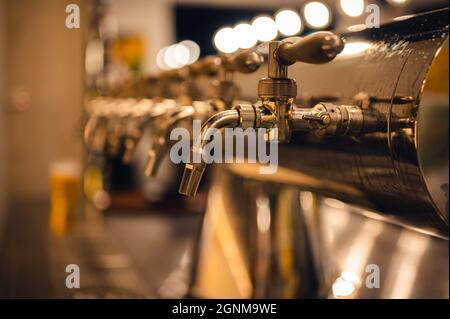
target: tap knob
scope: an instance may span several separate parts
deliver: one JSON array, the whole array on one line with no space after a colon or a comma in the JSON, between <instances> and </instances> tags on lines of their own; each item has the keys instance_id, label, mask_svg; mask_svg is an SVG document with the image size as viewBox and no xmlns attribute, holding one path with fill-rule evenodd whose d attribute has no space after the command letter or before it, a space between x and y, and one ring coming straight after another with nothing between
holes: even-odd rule
<instances>
[{"instance_id":1,"label":"tap knob","mask_svg":"<svg viewBox=\"0 0 450 319\"><path fill-rule=\"evenodd\" d=\"M208 56L201 59L190 65L189 66L189 71L192 76L207 75L208 75L212 76L217 74L219 68L221 63L221 59L219 57L215 56Z\"/></svg>"},{"instance_id":2,"label":"tap knob","mask_svg":"<svg viewBox=\"0 0 450 319\"><path fill-rule=\"evenodd\" d=\"M303 62L313 64L320 64L329 62L335 58L344 48L345 44L343 39L334 33L326 31L317 32L300 39L296 42L286 41L280 44L276 53L276 57L279 63L286 65L291 65L297 62Z\"/></svg>"},{"instance_id":3,"label":"tap knob","mask_svg":"<svg viewBox=\"0 0 450 319\"><path fill-rule=\"evenodd\" d=\"M255 72L259 68L263 62L263 57L257 52L253 49L244 49L246 50L241 50L234 54L229 56L225 56L223 59L223 64L226 70L233 72L233 71L242 73L246 74Z\"/></svg>"}]
</instances>

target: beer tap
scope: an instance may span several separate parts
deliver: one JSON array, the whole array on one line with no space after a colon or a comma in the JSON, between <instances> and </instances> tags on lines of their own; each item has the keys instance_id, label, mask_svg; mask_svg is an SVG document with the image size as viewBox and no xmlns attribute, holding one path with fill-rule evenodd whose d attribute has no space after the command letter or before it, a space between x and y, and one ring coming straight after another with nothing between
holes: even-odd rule
<instances>
[{"instance_id":1,"label":"beer tap","mask_svg":"<svg viewBox=\"0 0 450 319\"><path fill-rule=\"evenodd\" d=\"M154 133L151 146L147 154L148 156L144 171L144 176L154 176L168 148L170 130L179 124L183 121L192 117L209 111L205 104L194 100L200 96L199 91L195 85L195 79L202 75L209 75L209 73L214 71L218 63L214 57L207 57L185 68L177 70L173 70L169 73L166 72L165 78L171 77L177 79L176 93L178 93L176 107L171 108L169 112L166 112L159 122L154 125Z\"/></svg>"},{"instance_id":2,"label":"beer tap","mask_svg":"<svg viewBox=\"0 0 450 319\"><path fill-rule=\"evenodd\" d=\"M88 116L87 120L84 126L83 138L87 149L95 152L100 153L103 151L106 140L106 121L105 106L108 102L108 100L103 98L98 97L94 99L86 102L86 109Z\"/></svg>"},{"instance_id":3,"label":"beer tap","mask_svg":"<svg viewBox=\"0 0 450 319\"><path fill-rule=\"evenodd\" d=\"M257 70L263 62L262 56L252 49L240 51L232 55L225 55L218 57L210 56L190 66L187 84L191 84L197 75L208 74L217 74L218 78L213 81L211 87L212 94L212 99L206 103L198 101L194 101L189 105L182 105L171 114L161 129L159 134L155 135L152 146L148 153L148 159L144 173L147 176L154 176L167 150L170 146L170 142L169 135L172 129L182 121L189 118L205 118L215 112L231 108L233 103L239 95L239 88L232 82L233 72L247 73L251 73ZM187 85L185 87L193 87Z\"/></svg>"},{"instance_id":4,"label":"beer tap","mask_svg":"<svg viewBox=\"0 0 450 319\"><path fill-rule=\"evenodd\" d=\"M135 145L142 135L143 128L149 121L159 117L165 113L169 109L174 107L174 103L169 100L155 103L152 99L145 98L135 99L130 99L98 97L86 102L86 106L88 114L88 119L84 128L84 141L88 149L97 152L102 152L107 144L108 150L113 155L117 153L120 141L123 139L125 150L123 157L125 163L131 156Z\"/></svg>"},{"instance_id":5,"label":"beer tap","mask_svg":"<svg viewBox=\"0 0 450 319\"><path fill-rule=\"evenodd\" d=\"M253 105L245 104L237 105L232 109L217 113L208 119L202 128L198 145L194 145L191 150L191 162L186 164L179 190L181 194L192 196L196 194L200 182L206 166L202 156L203 149L207 143L212 129L218 129L230 127L234 128L239 127L243 129L252 128L262 128L267 130L269 138L275 137L277 142L285 143L289 142L292 131L305 131L314 133L319 136L344 135L354 136L379 130L385 121L380 121L379 115L371 110L366 110L356 105L337 105L330 103L320 103L311 108L300 108L295 106L294 102L297 95L297 85L295 80L288 77L288 66L298 62L313 64L319 64L326 63L334 59L343 49L345 45L344 40L333 33L323 31L309 35L296 41L270 41L267 61L268 71L268 76L259 81L258 88L259 102ZM275 129L278 134L269 134ZM194 158L199 158L199 162L193 161Z\"/></svg>"},{"instance_id":6,"label":"beer tap","mask_svg":"<svg viewBox=\"0 0 450 319\"><path fill-rule=\"evenodd\" d=\"M154 101L147 99L141 99L135 104L129 106L129 112L127 117L123 121L125 122L124 135L124 152L122 157L123 163L130 163L133 154L136 147L144 132L145 128L150 122L163 116L166 112L174 107L176 103L171 103L171 101L164 101L155 103Z\"/></svg>"}]
</instances>

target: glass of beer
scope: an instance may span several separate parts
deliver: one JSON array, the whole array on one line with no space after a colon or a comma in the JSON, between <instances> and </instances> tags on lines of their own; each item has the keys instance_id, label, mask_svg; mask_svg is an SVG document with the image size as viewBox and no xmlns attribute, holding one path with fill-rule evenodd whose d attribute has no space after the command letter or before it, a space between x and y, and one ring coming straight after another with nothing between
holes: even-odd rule
<instances>
[{"instance_id":1,"label":"glass of beer","mask_svg":"<svg viewBox=\"0 0 450 319\"><path fill-rule=\"evenodd\" d=\"M65 160L52 163L49 170L50 180L51 205L50 218L50 229L53 234L58 235L64 234L73 224L79 214L79 209L81 181L81 170L78 162L71 160Z\"/></svg>"}]
</instances>

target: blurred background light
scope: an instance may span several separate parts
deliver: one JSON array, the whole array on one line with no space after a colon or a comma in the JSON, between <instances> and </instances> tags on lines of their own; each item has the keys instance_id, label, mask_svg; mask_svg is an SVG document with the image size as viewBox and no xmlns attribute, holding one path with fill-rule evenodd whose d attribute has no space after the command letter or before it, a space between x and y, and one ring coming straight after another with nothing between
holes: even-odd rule
<instances>
[{"instance_id":1,"label":"blurred background light","mask_svg":"<svg viewBox=\"0 0 450 319\"><path fill-rule=\"evenodd\" d=\"M239 48L234 29L233 29L229 27L225 27L221 29L215 34L213 42L215 46L220 52L227 53L232 53L234 52Z\"/></svg>"},{"instance_id":2,"label":"blurred background light","mask_svg":"<svg viewBox=\"0 0 450 319\"><path fill-rule=\"evenodd\" d=\"M176 52L177 50L177 45L175 44L176 45L172 45L167 48L164 54L164 61L167 66L171 69L179 68L183 65L178 61L176 56L178 56L178 58L182 58L183 52Z\"/></svg>"},{"instance_id":3,"label":"blurred background light","mask_svg":"<svg viewBox=\"0 0 450 319\"><path fill-rule=\"evenodd\" d=\"M355 25L354 25L347 27L347 30L351 32L357 32L365 30L368 28L366 24L357 24Z\"/></svg>"},{"instance_id":4,"label":"blurred background light","mask_svg":"<svg viewBox=\"0 0 450 319\"><path fill-rule=\"evenodd\" d=\"M339 55L340 57L349 56L353 56L364 53L364 52L368 50L371 46L369 42L350 42L345 44L345 46L343 50Z\"/></svg>"},{"instance_id":5,"label":"blurred background light","mask_svg":"<svg viewBox=\"0 0 450 319\"><path fill-rule=\"evenodd\" d=\"M157 55L156 62L158 67L163 70L166 70L178 68L194 63L198 59L200 55L200 48L196 42L189 40L185 40L178 43L170 46L164 47L160 49Z\"/></svg>"},{"instance_id":6,"label":"blurred background light","mask_svg":"<svg viewBox=\"0 0 450 319\"><path fill-rule=\"evenodd\" d=\"M183 40L185 41L181 41L179 44L185 47L189 52L189 58L186 64L191 64L198 60L198 59L200 55L200 49L199 45L195 42L190 40Z\"/></svg>"},{"instance_id":7,"label":"blurred background light","mask_svg":"<svg viewBox=\"0 0 450 319\"><path fill-rule=\"evenodd\" d=\"M280 33L286 36L291 36L296 34L300 32L302 27L301 19L299 15L295 11L291 10L282 10L276 14L275 19L276 25Z\"/></svg>"},{"instance_id":8,"label":"blurred background light","mask_svg":"<svg viewBox=\"0 0 450 319\"><path fill-rule=\"evenodd\" d=\"M253 46L257 43L257 37L255 32L251 25L247 23L240 23L234 27L234 32L238 46L239 48L244 49L249 48Z\"/></svg>"},{"instance_id":9,"label":"blurred background light","mask_svg":"<svg viewBox=\"0 0 450 319\"><path fill-rule=\"evenodd\" d=\"M398 6L400 7L405 6L411 2L411 0L387 0L389 4L393 5L394 6Z\"/></svg>"},{"instance_id":10,"label":"blurred background light","mask_svg":"<svg viewBox=\"0 0 450 319\"><path fill-rule=\"evenodd\" d=\"M189 49L185 46L181 44L176 44L172 47L174 47L173 52L173 56L174 60L178 63L179 67L187 65L190 59L190 53Z\"/></svg>"},{"instance_id":11,"label":"blurred background light","mask_svg":"<svg viewBox=\"0 0 450 319\"><path fill-rule=\"evenodd\" d=\"M343 298L351 296L355 291L356 289L355 284L350 281L348 281L342 278L343 277L338 277L335 281L332 286L332 292L334 297L337 298Z\"/></svg>"},{"instance_id":12,"label":"blurred background light","mask_svg":"<svg viewBox=\"0 0 450 319\"><path fill-rule=\"evenodd\" d=\"M163 70L167 70L171 68L165 63L164 59L165 53L168 48L169 47L164 47L160 49L157 54L156 61L158 67Z\"/></svg>"},{"instance_id":13,"label":"blurred background light","mask_svg":"<svg viewBox=\"0 0 450 319\"><path fill-rule=\"evenodd\" d=\"M364 13L365 5L365 1L363 0L340 0L340 6L344 14L345 14L351 17L357 17L363 14Z\"/></svg>"},{"instance_id":14,"label":"blurred background light","mask_svg":"<svg viewBox=\"0 0 450 319\"><path fill-rule=\"evenodd\" d=\"M85 57L85 69L88 75L93 75L97 74L103 70L104 62L104 47L102 42L98 40L92 40L87 43Z\"/></svg>"},{"instance_id":15,"label":"blurred background light","mask_svg":"<svg viewBox=\"0 0 450 319\"><path fill-rule=\"evenodd\" d=\"M306 4L303 11L306 22L310 27L320 29L324 28L330 25L331 21L331 14L330 10L327 5L321 2L313 1L315 2L310 2Z\"/></svg>"},{"instance_id":16,"label":"blurred background light","mask_svg":"<svg viewBox=\"0 0 450 319\"><path fill-rule=\"evenodd\" d=\"M278 33L278 31L277 26L274 20L268 16L261 16L257 17L253 20L251 25L253 29L253 31L259 41L270 41L276 38Z\"/></svg>"}]
</instances>

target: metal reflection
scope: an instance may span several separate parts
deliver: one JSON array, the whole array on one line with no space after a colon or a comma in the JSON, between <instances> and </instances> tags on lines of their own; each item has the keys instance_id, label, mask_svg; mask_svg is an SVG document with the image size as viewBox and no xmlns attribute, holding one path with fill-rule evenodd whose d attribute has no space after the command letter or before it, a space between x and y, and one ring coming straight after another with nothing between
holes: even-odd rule
<instances>
[{"instance_id":1,"label":"metal reflection","mask_svg":"<svg viewBox=\"0 0 450 319\"><path fill-rule=\"evenodd\" d=\"M448 146L445 142L448 138L448 123L443 123L448 116L448 101L440 103L439 109L429 108L427 80L434 82L435 74L449 74L445 67L436 65L437 59L448 60L448 50L441 50L448 35L448 8L388 23L377 29L366 29L343 34L347 44L360 43L354 46L362 53L346 55L320 67L303 64L291 66L290 76L298 80L301 100L300 107L311 107L302 103L315 100L317 96L333 97L333 104L357 103L367 110L373 110L380 114L385 114L388 120L387 130L348 138L319 138L303 133L295 133L290 144L279 146L279 170L275 176L259 176L250 167L232 168L236 172L241 169L245 175L260 180L293 183L305 189L334 197L342 201L368 207L378 211L402 224L414 226L448 238ZM246 78L236 77L237 82L247 94L246 99L250 100L256 96L251 86L262 75L258 72ZM441 94L448 97L448 86L442 85ZM425 154L436 154L439 149L441 155L428 160ZM431 113L437 113L442 121L431 120ZM433 138L433 143L419 142L426 138ZM434 147L432 152L426 151L427 147Z\"/></svg>"},{"instance_id":2,"label":"metal reflection","mask_svg":"<svg viewBox=\"0 0 450 319\"><path fill-rule=\"evenodd\" d=\"M216 169L213 181L214 187L209 196L214 200L219 190L227 196L207 210L204 234L209 231L208 220L213 209L226 212L234 242L251 279L253 297L295 298L314 297L349 298L448 297L448 239L448 226L437 203L448 203L448 189L432 193L429 180L435 180L424 167L421 146L416 143L423 109L427 107L424 98L428 89L422 85L439 70L432 66L448 35L448 10L442 10L390 23L378 29L366 29L345 34L348 43L366 42L371 45L365 50L319 67L303 65L292 67L290 76L299 79L303 102L314 101L316 97L331 97L334 103L355 103L366 109L374 109L389 117L389 130L345 139L319 139L306 133L294 136L291 144L279 146L279 169L275 175L258 175L258 166L251 164L230 165L225 169ZM221 289L197 284L225 272L220 268L202 266L202 260L218 254L213 236L203 237L196 272L197 281L191 289L199 297L207 289L209 297L220 296ZM250 101L255 98L254 85L262 74L255 74L245 78L235 77ZM367 286L367 266L374 264L381 268L380 289ZM422 129L429 132L445 130L445 125L437 126L428 124ZM436 173L449 181L442 164L436 166ZM441 141L435 141L435 145L448 149ZM416 228L403 228L413 224ZM448 102L442 106L448 109Z\"/></svg>"}]
</instances>

